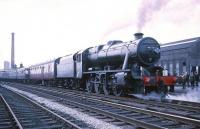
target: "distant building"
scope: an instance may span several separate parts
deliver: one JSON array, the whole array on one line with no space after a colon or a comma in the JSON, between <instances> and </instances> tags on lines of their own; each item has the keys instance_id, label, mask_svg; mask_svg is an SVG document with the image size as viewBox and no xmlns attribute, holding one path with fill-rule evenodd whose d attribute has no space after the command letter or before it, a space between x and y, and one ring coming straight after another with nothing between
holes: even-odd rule
<instances>
[{"instance_id":1,"label":"distant building","mask_svg":"<svg viewBox=\"0 0 200 129\"><path fill-rule=\"evenodd\" d=\"M23 68L24 67L22 63L20 63L20 67L18 68Z\"/></svg>"},{"instance_id":2,"label":"distant building","mask_svg":"<svg viewBox=\"0 0 200 129\"><path fill-rule=\"evenodd\" d=\"M160 65L167 69L170 74L173 75L180 75L186 72L189 73L196 71L200 74L200 37L196 37L198 38L194 38L183 40L177 41L164 44L161 44L161 57L158 63L158 65Z\"/></svg>"},{"instance_id":3,"label":"distant building","mask_svg":"<svg viewBox=\"0 0 200 129\"><path fill-rule=\"evenodd\" d=\"M4 70L10 69L10 65L9 61L4 61Z\"/></svg>"}]
</instances>

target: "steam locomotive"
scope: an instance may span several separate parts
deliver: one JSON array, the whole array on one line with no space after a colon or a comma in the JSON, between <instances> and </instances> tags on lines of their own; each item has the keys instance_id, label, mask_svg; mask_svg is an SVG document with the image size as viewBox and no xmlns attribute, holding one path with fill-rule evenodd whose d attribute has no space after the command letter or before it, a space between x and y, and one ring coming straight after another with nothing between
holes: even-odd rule
<instances>
[{"instance_id":1,"label":"steam locomotive","mask_svg":"<svg viewBox=\"0 0 200 129\"><path fill-rule=\"evenodd\" d=\"M149 37L143 37L143 33L135 33L135 40L125 42L118 40L110 41L106 44L88 48L70 55L68 55L54 59L54 60L31 66L26 68L16 69L8 72L4 71L0 71L0 76L1 80L9 80L22 81L32 83L40 83L44 85L59 85L70 88L77 89L87 90L89 92L93 92L97 94L103 93L107 95L109 94L113 94L117 96L124 94L130 93L143 93L145 89L143 82L142 73L143 69L147 69L153 66L160 58L160 46L157 41L153 38Z\"/></svg>"}]
</instances>

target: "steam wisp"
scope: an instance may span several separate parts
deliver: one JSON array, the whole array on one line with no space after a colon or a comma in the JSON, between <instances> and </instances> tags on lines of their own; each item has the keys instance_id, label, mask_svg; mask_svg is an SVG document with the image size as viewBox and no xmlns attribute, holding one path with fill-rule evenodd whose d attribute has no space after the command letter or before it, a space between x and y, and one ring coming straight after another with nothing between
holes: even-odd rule
<instances>
[{"instance_id":1,"label":"steam wisp","mask_svg":"<svg viewBox=\"0 0 200 129\"><path fill-rule=\"evenodd\" d=\"M190 87L187 88L182 90L183 89L178 89L181 88L181 87L175 89L175 94L170 94L172 93L166 94L166 95L163 99L164 101L179 100L186 101L195 102L199 102L200 104L200 86L198 87L196 87L193 89ZM135 97L147 100L151 100L162 101L162 94L157 93L153 92L150 93L145 95L141 94L136 94L132 95L135 96ZM178 93L177 91L178 90Z\"/></svg>"},{"instance_id":2,"label":"steam wisp","mask_svg":"<svg viewBox=\"0 0 200 129\"><path fill-rule=\"evenodd\" d=\"M170 95L170 94L166 96L167 99L174 100L181 100L185 101L198 102L200 103L200 87L196 87L193 89L190 88L192 87L186 89L186 93L184 93L176 95Z\"/></svg>"},{"instance_id":3,"label":"steam wisp","mask_svg":"<svg viewBox=\"0 0 200 129\"><path fill-rule=\"evenodd\" d=\"M155 13L161 10L169 1L170 0L144 0L141 2L141 6L138 11L138 17L137 26L138 30L136 31L141 32L142 32L142 29L146 24L148 21L149 23L154 14Z\"/></svg>"}]
</instances>

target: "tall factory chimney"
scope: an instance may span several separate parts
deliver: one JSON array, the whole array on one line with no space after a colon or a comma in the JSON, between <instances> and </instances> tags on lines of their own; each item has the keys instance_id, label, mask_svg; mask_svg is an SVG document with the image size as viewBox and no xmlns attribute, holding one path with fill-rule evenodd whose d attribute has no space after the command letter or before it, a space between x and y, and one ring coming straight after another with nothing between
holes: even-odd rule
<instances>
[{"instance_id":1,"label":"tall factory chimney","mask_svg":"<svg viewBox=\"0 0 200 129\"><path fill-rule=\"evenodd\" d=\"M15 50L14 41L14 37L15 33L11 33L11 69L15 68Z\"/></svg>"}]
</instances>

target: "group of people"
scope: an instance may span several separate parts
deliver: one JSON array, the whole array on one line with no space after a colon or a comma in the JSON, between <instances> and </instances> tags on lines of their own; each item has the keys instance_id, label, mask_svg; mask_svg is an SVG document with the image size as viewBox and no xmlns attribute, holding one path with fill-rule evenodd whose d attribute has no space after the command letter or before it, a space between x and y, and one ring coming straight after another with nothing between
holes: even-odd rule
<instances>
[{"instance_id":1,"label":"group of people","mask_svg":"<svg viewBox=\"0 0 200 129\"><path fill-rule=\"evenodd\" d=\"M183 86L184 90L187 84L188 88L190 85L193 89L195 87L193 86L198 86L199 78L199 74L195 71L196 72L191 72L189 75L186 71L186 73L182 75L182 79L183 83L182 81Z\"/></svg>"}]
</instances>

